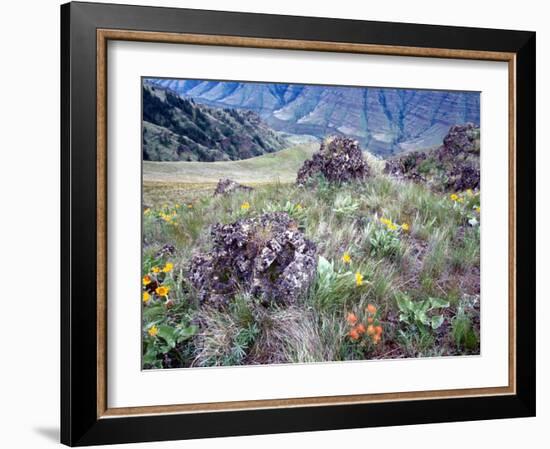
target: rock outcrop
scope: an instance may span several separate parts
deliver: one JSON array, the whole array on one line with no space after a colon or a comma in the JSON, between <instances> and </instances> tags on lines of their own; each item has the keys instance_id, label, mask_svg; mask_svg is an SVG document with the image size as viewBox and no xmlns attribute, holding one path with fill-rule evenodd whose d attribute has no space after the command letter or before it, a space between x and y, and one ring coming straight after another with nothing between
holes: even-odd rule
<instances>
[{"instance_id":1,"label":"rock outcrop","mask_svg":"<svg viewBox=\"0 0 550 449\"><path fill-rule=\"evenodd\" d=\"M210 252L198 255L192 259L189 270L189 280L198 293L201 302L220 307L227 305L234 296L240 292L246 292L265 301L288 305L296 302L300 294L306 291L315 275L317 258L315 244L306 239L295 223L286 213L276 212L262 215L258 217L242 219L232 224L217 224L212 227L211 233L213 246Z\"/></svg>"},{"instance_id":2,"label":"rock outcrop","mask_svg":"<svg viewBox=\"0 0 550 449\"><path fill-rule=\"evenodd\" d=\"M310 179L320 174L329 182L348 182L354 180L362 180L369 176L370 171L367 162L364 160L362 151L357 141L348 138L340 137L334 137L328 139L321 144L319 151L314 154L312 159L306 160L298 172L297 177L297 184L302 185L306 184Z\"/></svg>"},{"instance_id":3,"label":"rock outcrop","mask_svg":"<svg viewBox=\"0 0 550 449\"><path fill-rule=\"evenodd\" d=\"M238 183L228 178L224 178L219 180L213 196L229 194L237 190L248 191L254 190L252 188Z\"/></svg>"},{"instance_id":4,"label":"rock outcrop","mask_svg":"<svg viewBox=\"0 0 550 449\"><path fill-rule=\"evenodd\" d=\"M478 189L480 185L480 162L479 158L480 148L480 131L478 127L471 123L451 127L441 146L433 151L417 152L411 152L387 161L384 171L394 176L412 180L418 182L427 182L437 189L448 191L463 191L467 189Z\"/></svg>"}]
</instances>

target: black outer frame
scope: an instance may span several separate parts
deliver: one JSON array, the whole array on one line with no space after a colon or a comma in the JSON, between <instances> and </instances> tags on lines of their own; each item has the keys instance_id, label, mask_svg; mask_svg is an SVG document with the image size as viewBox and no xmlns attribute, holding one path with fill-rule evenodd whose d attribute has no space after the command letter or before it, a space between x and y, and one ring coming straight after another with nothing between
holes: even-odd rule
<instances>
[{"instance_id":1,"label":"black outer frame","mask_svg":"<svg viewBox=\"0 0 550 449\"><path fill-rule=\"evenodd\" d=\"M338 429L535 416L535 53L535 32L532 32L257 14L88 3L77 2L61 5L61 369L61 442L71 446ZM96 269L97 227L96 180L96 32L99 28L205 34L420 47L511 52L516 53L516 163L517 197L516 257L517 263L516 288L516 373L517 391L515 395L288 408L108 418L97 418Z\"/></svg>"}]
</instances>

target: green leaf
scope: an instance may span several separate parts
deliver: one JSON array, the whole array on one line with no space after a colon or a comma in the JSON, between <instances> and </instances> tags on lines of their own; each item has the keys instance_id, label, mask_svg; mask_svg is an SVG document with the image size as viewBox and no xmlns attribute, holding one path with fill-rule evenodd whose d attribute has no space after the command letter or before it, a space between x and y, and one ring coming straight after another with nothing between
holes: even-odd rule
<instances>
[{"instance_id":1,"label":"green leaf","mask_svg":"<svg viewBox=\"0 0 550 449\"><path fill-rule=\"evenodd\" d=\"M429 300L431 304L431 308L446 308L450 306L449 302L443 299L430 297Z\"/></svg>"},{"instance_id":2,"label":"green leaf","mask_svg":"<svg viewBox=\"0 0 550 449\"><path fill-rule=\"evenodd\" d=\"M198 327L194 325L189 325L191 326L184 327L178 330L177 343L179 343L188 339L195 335L198 329Z\"/></svg>"},{"instance_id":3,"label":"green leaf","mask_svg":"<svg viewBox=\"0 0 550 449\"><path fill-rule=\"evenodd\" d=\"M148 345L147 350L143 356L142 363L144 364L153 365L155 362L157 358L158 353L155 347L151 344L152 345Z\"/></svg>"},{"instance_id":4,"label":"green leaf","mask_svg":"<svg viewBox=\"0 0 550 449\"><path fill-rule=\"evenodd\" d=\"M413 304L412 302L407 295L404 294L400 294L396 296L396 301L399 308L401 312L406 313L408 313L413 310Z\"/></svg>"},{"instance_id":5,"label":"green leaf","mask_svg":"<svg viewBox=\"0 0 550 449\"><path fill-rule=\"evenodd\" d=\"M157 320L164 316L164 308L161 303L156 305L148 306L143 307L143 318L145 322L149 322Z\"/></svg>"},{"instance_id":6,"label":"green leaf","mask_svg":"<svg viewBox=\"0 0 550 449\"><path fill-rule=\"evenodd\" d=\"M403 313L402 312L399 316L399 320L402 322L405 322L410 324L408 319L408 315L407 315Z\"/></svg>"},{"instance_id":7,"label":"green leaf","mask_svg":"<svg viewBox=\"0 0 550 449\"><path fill-rule=\"evenodd\" d=\"M318 261L318 271L321 276L324 276L332 274L333 270L333 264L327 260L327 259L322 256L319 256Z\"/></svg>"},{"instance_id":8,"label":"green leaf","mask_svg":"<svg viewBox=\"0 0 550 449\"><path fill-rule=\"evenodd\" d=\"M415 318L418 322L423 324L424 325L428 325L429 323L429 319L427 315L424 311L419 311L415 314Z\"/></svg>"},{"instance_id":9,"label":"green leaf","mask_svg":"<svg viewBox=\"0 0 550 449\"><path fill-rule=\"evenodd\" d=\"M444 321L444 317L441 315L435 315L437 316L433 316L431 320L431 326L434 330L438 328L442 325Z\"/></svg>"},{"instance_id":10,"label":"green leaf","mask_svg":"<svg viewBox=\"0 0 550 449\"><path fill-rule=\"evenodd\" d=\"M172 348L174 348L176 344L176 339L177 337L176 332L177 334L176 329L166 325L162 325L158 326L158 336L165 340L168 345Z\"/></svg>"},{"instance_id":11,"label":"green leaf","mask_svg":"<svg viewBox=\"0 0 550 449\"><path fill-rule=\"evenodd\" d=\"M430 309L430 305L431 303L429 299L428 299L415 303L415 308L418 315L425 315Z\"/></svg>"}]
</instances>

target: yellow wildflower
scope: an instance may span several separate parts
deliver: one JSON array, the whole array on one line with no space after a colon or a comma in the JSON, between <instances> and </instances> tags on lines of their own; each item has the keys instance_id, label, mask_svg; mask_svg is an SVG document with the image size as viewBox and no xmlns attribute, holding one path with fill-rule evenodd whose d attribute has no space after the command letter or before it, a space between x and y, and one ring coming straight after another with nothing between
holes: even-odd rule
<instances>
[{"instance_id":1,"label":"yellow wildflower","mask_svg":"<svg viewBox=\"0 0 550 449\"><path fill-rule=\"evenodd\" d=\"M387 225L388 230L393 231L397 230L398 228L399 227L395 224L391 222Z\"/></svg>"},{"instance_id":2,"label":"yellow wildflower","mask_svg":"<svg viewBox=\"0 0 550 449\"><path fill-rule=\"evenodd\" d=\"M171 272L173 268L173 263L167 262L164 267L162 271L166 273Z\"/></svg>"},{"instance_id":3,"label":"yellow wildflower","mask_svg":"<svg viewBox=\"0 0 550 449\"><path fill-rule=\"evenodd\" d=\"M155 291L159 296L167 296L170 290L170 288L166 286L160 286L156 288Z\"/></svg>"},{"instance_id":4,"label":"yellow wildflower","mask_svg":"<svg viewBox=\"0 0 550 449\"><path fill-rule=\"evenodd\" d=\"M151 283L151 279L149 275L145 275L142 280L143 285L146 286L150 284Z\"/></svg>"},{"instance_id":5,"label":"yellow wildflower","mask_svg":"<svg viewBox=\"0 0 550 449\"><path fill-rule=\"evenodd\" d=\"M146 291L144 291L142 297L143 302L146 303L150 300L150 294Z\"/></svg>"},{"instance_id":6,"label":"yellow wildflower","mask_svg":"<svg viewBox=\"0 0 550 449\"><path fill-rule=\"evenodd\" d=\"M303 208L301 204L297 204L295 207L297 211L301 211Z\"/></svg>"},{"instance_id":7,"label":"yellow wildflower","mask_svg":"<svg viewBox=\"0 0 550 449\"><path fill-rule=\"evenodd\" d=\"M381 217L380 220L380 222L387 226L390 226L388 225L392 224L392 221L391 220L383 217Z\"/></svg>"},{"instance_id":8,"label":"yellow wildflower","mask_svg":"<svg viewBox=\"0 0 550 449\"><path fill-rule=\"evenodd\" d=\"M342 260L344 264L348 264L351 263L351 257L349 253L348 252L344 252L343 257L342 255Z\"/></svg>"},{"instance_id":9,"label":"yellow wildflower","mask_svg":"<svg viewBox=\"0 0 550 449\"><path fill-rule=\"evenodd\" d=\"M475 209L478 214L480 214L480 206L477 206Z\"/></svg>"},{"instance_id":10,"label":"yellow wildflower","mask_svg":"<svg viewBox=\"0 0 550 449\"><path fill-rule=\"evenodd\" d=\"M410 228L409 224L405 223L404 222L401 226L401 227L403 231L408 232Z\"/></svg>"},{"instance_id":11,"label":"yellow wildflower","mask_svg":"<svg viewBox=\"0 0 550 449\"><path fill-rule=\"evenodd\" d=\"M250 205L248 201L244 201L241 205L241 210L248 210L250 207Z\"/></svg>"},{"instance_id":12,"label":"yellow wildflower","mask_svg":"<svg viewBox=\"0 0 550 449\"><path fill-rule=\"evenodd\" d=\"M450 199L453 201L455 201L455 202L459 200L459 196L456 194L454 193L450 195Z\"/></svg>"},{"instance_id":13,"label":"yellow wildflower","mask_svg":"<svg viewBox=\"0 0 550 449\"><path fill-rule=\"evenodd\" d=\"M151 337L155 337L158 333L159 332L157 327L155 324L148 329L148 333Z\"/></svg>"},{"instance_id":14,"label":"yellow wildflower","mask_svg":"<svg viewBox=\"0 0 550 449\"><path fill-rule=\"evenodd\" d=\"M363 285L363 276L358 270L355 274L355 281L357 286L359 286Z\"/></svg>"},{"instance_id":15,"label":"yellow wildflower","mask_svg":"<svg viewBox=\"0 0 550 449\"><path fill-rule=\"evenodd\" d=\"M472 189L467 189L466 192L468 196L472 196L474 195Z\"/></svg>"},{"instance_id":16,"label":"yellow wildflower","mask_svg":"<svg viewBox=\"0 0 550 449\"><path fill-rule=\"evenodd\" d=\"M188 206L186 206L190 209L194 207L193 206L192 204L188 204Z\"/></svg>"},{"instance_id":17,"label":"yellow wildflower","mask_svg":"<svg viewBox=\"0 0 550 449\"><path fill-rule=\"evenodd\" d=\"M161 271L159 267L157 266L156 266L152 268L152 272L156 274L160 272Z\"/></svg>"}]
</instances>

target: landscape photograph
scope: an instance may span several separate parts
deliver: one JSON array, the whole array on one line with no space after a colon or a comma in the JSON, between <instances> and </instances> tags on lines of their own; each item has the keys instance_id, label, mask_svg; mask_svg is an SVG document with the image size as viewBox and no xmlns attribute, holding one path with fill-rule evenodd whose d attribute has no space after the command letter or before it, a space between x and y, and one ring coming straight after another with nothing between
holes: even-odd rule
<instances>
[{"instance_id":1,"label":"landscape photograph","mask_svg":"<svg viewBox=\"0 0 550 449\"><path fill-rule=\"evenodd\" d=\"M142 369L158 369L379 360L480 355L480 321L480 92L220 80L143 77L141 81L142 183L142 261L140 282Z\"/></svg>"}]
</instances>

